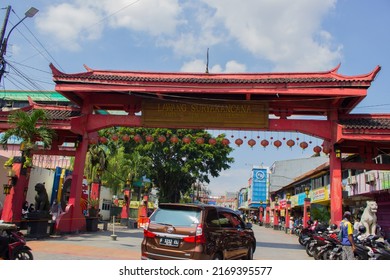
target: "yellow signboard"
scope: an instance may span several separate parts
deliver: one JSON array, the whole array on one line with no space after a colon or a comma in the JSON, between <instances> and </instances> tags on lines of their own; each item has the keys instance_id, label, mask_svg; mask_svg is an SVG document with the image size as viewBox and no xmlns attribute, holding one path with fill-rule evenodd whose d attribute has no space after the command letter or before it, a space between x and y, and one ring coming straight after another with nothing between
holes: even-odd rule
<instances>
[{"instance_id":1,"label":"yellow signboard","mask_svg":"<svg viewBox=\"0 0 390 280\"><path fill-rule=\"evenodd\" d=\"M145 127L183 128L268 128L268 104L264 102L252 103L244 102L201 102L199 101L179 102L145 99L142 103L142 125Z\"/></svg>"}]
</instances>

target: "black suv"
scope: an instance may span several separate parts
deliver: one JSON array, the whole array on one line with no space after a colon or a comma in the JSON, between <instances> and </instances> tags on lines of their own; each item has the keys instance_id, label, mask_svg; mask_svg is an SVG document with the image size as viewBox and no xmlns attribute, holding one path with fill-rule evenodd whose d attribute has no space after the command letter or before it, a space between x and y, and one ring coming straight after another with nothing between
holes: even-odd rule
<instances>
[{"instance_id":1,"label":"black suv","mask_svg":"<svg viewBox=\"0 0 390 280\"><path fill-rule=\"evenodd\" d=\"M244 222L237 212L227 208L208 205L196 204L177 204L165 203L160 205L150 217L149 223L144 227L144 237L141 248L142 259L155 259L162 260L185 259L197 259L201 260L206 259L253 259L253 254L256 248L256 240L252 228L252 224Z\"/></svg>"}]
</instances>

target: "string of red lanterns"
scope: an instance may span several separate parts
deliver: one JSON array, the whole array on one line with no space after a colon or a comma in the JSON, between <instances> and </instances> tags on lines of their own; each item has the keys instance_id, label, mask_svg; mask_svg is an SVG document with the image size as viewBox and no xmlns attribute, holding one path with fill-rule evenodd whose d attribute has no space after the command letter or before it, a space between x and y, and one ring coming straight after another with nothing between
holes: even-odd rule
<instances>
[{"instance_id":1,"label":"string of red lanterns","mask_svg":"<svg viewBox=\"0 0 390 280\"><path fill-rule=\"evenodd\" d=\"M132 137L127 134L121 136L117 134L113 134L110 139L104 136L89 139L89 144L93 145L98 144L107 144L111 140L116 142L120 139L124 142L128 142L132 139L137 143L141 143L144 138L146 142L154 142L155 138L151 135L145 135L136 134ZM192 135L187 135L183 137L181 134L177 135L165 135L159 135L156 140L161 143L167 142L167 137L172 144L176 144L182 141L182 143L187 144L191 143L192 139ZM217 145L219 141L222 145L227 146L231 144L230 139L224 138L220 141L213 137L212 137L207 140L203 137L198 137L194 140L196 144L201 145L207 143L213 146ZM270 136L270 141L266 139L262 139L259 143L264 149L271 144L278 149L283 145L283 142L279 140L274 140L274 137ZM317 154L322 152L326 154L330 154L331 150L329 143L324 143L321 147L317 145L313 148L313 152L317 153ZM301 141L298 145L303 150L307 149L312 142ZM291 149L296 145L295 140L291 138L284 143ZM257 141L252 138L246 142L251 148L256 147ZM238 138L233 142L239 147L244 144L244 139ZM301 138L295 137L297 142ZM234 134L230 136L234 139ZM283 136L283 141L287 140ZM257 136L257 139L260 139L260 136ZM247 137L245 136L242 138L247 139ZM220 139L221 135L218 136Z\"/></svg>"}]
</instances>

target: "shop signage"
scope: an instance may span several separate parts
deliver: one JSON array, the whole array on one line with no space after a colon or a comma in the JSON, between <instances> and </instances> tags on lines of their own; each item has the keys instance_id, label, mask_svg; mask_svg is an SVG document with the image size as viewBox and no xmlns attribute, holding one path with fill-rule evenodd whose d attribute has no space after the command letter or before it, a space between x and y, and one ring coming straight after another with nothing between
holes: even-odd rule
<instances>
[{"instance_id":1,"label":"shop signage","mask_svg":"<svg viewBox=\"0 0 390 280\"><path fill-rule=\"evenodd\" d=\"M329 193L327 188L325 187L321 188L315 189L311 191L311 201L313 202L317 202L329 200Z\"/></svg>"},{"instance_id":2,"label":"shop signage","mask_svg":"<svg viewBox=\"0 0 390 280\"><path fill-rule=\"evenodd\" d=\"M171 102L163 100L145 99L142 102L142 125L145 127L166 127L170 128L183 127L225 128L268 128L268 104L264 102L251 103L243 101L241 102L230 102L194 101L188 100L188 102Z\"/></svg>"}]
</instances>

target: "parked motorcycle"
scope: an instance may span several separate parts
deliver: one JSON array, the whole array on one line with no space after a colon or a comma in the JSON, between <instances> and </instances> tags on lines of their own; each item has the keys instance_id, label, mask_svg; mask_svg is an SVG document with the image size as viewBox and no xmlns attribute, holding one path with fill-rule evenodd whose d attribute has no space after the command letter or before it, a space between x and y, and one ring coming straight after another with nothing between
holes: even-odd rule
<instances>
[{"instance_id":1,"label":"parked motorcycle","mask_svg":"<svg viewBox=\"0 0 390 280\"><path fill-rule=\"evenodd\" d=\"M24 236L20 231L16 225L12 224L0 224L1 241L3 246L8 246L1 257L0 257L7 260L33 260L33 255L31 251L31 248L26 245L26 240Z\"/></svg>"},{"instance_id":2,"label":"parked motorcycle","mask_svg":"<svg viewBox=\"0 0 390 280\"><path fill-rule=\"evenodd\" d=\"M327 231L322 234L322 242L318 243L314 250L313 255L313 257L317 260L325 260L330 259L331 253L337 246L341 245L340 241L338 240L337 231L336 233L337 227L337 225L333 224L327 230ZM335 256L334 253L333 256Z\"/></svg>"},{"instance_id":3,"label":"parked motorcycle","mask_svg":"<svg viewBox=\"0 0 390 280\"><path fill-rule=\"evenodd\" d=\"M312 236L315 232L314 228L312 226L313 222L310 220L308 221L307 222L308 226L304 228L302 228L299 234L298 241L301 245L306 247L307 243L312 240Z\"/></svg>"}]
</instances>

